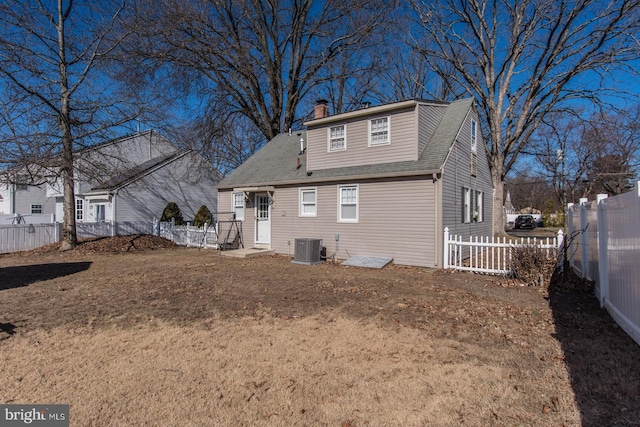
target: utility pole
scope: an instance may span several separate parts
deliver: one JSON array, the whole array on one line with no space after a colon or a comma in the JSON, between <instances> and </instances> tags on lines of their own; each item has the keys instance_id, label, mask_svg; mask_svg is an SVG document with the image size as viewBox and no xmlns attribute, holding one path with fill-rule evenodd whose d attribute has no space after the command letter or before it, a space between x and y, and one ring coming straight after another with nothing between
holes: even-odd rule
<instances>
[{"instance_id":1,"label":"utility pole","mask_svg":"<svg viewBox=\"0 0 640 427\"><path fill-rule=\"evenodd\" d=\"M563 241L563 280L567 280L569 264L568 257L568 222L567 224L568 216L567 206L566 187L565 164L565 138L560 139L561 148L556 151L557 160L560 162L561 168L560 184L561 188L561 200L563 219L563 230L564 234Z\"/></svg>"}]
</instances>

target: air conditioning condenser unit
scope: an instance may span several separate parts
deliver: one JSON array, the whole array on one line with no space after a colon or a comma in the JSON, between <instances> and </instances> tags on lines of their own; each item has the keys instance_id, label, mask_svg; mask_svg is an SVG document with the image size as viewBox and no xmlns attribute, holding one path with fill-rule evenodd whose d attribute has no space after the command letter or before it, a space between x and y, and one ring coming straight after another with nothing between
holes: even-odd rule
<instances>
[{"instance_id":1,"label":"air conditioning condenser unit","mask_svg":"<svg viewBox=\"0 0 640 427\"><path fill-rule=\"evenodd\" d=\"M321 239L297 238L295 241L295 250L293 263L310 265L322 263L321 254Z\"/></svg>"}]
</instances>

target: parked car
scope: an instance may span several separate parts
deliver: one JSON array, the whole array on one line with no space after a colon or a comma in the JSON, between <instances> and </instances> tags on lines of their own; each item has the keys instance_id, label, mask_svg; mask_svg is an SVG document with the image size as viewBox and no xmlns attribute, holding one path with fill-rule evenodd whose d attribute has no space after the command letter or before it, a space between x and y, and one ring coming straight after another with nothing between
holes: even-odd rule
<instances>
[{"instance_id":1,"label":"parked car","mask_svg":"<svg viewBox=\"0 0 640 427\"><path fill-rule=\"evenodd\" d=\"M531 215L520 215L516 218L515 223L515 227L516 229L527 228L533 229L536 227L537 223L536 219Z\"/></svg>"}]
</instances>

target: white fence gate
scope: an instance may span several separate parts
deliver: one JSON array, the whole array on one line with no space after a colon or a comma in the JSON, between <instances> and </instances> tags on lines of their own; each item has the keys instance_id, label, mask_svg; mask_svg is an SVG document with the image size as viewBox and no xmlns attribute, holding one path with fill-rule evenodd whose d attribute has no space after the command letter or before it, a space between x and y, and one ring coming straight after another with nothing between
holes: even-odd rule
<instances>
[{"instance_id":1,"label":"white fence gate","mask_svg":"<svg viewBox=\"0 0 640 427\"><path fill-rule=\"evenodd\" d=\"M612 197L599 194L595 202L581 199L579 205L569 205L568 214L569 232L571 237L570 263L575 272L582 277L595 282L595 293L601 304L621 327L640 345L640 267L640 182L637 182L633 191Z\"/></svg>"},{"instance_id":2,"label":"white fence gate","mask_svg":"<svg viewBox=\"0 0 640 427\"><path fill-rule=\"evenodd\" d=\"M447 226L444 231L444 243L443 266L445 268L489 274L510 274L512 270L511 263L514 248L526 246L534 246L538 248L547 250L547 256L555 255L562 246L564 236L563 231L559 230L557 236L553 238L523 238L515 240L504 237L500 238L471 236L467 241L461 236L450 234Z\"/></svg>"}]
</instances>

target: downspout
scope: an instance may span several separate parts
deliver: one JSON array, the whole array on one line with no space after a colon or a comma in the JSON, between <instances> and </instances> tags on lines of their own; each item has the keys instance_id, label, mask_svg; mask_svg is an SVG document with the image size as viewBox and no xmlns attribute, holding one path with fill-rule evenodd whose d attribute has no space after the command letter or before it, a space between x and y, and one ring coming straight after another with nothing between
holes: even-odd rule
<instances>
[{"instance_id":1,"label":"downspout","mask_svg":"<svg viewBox=\"0 0 640 427\"><path fill-rule=\"evenodd\" d=\"M117 219L116 212L116 205L118 190L114 190L116 191L111 194L112 198L112 207L111 222L112 226L111 229L111 233L112 237L116 236L117 234L116 230L117 226L116 217Z\"/></svg>"},{"instance_id":2,"label":"downspout","mask_svg":"<svg viewBox=\"0 0 640 427\"><path fill-rule=\"evenodd\" d=\"M10 207L10 214L16 214L15 199L16 185L13 181L10 185L10 199L9 203Z\"/></svg>"}]
</instances>

